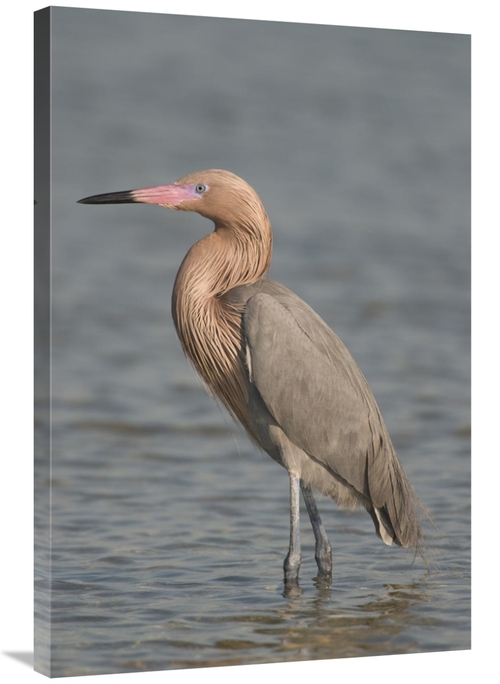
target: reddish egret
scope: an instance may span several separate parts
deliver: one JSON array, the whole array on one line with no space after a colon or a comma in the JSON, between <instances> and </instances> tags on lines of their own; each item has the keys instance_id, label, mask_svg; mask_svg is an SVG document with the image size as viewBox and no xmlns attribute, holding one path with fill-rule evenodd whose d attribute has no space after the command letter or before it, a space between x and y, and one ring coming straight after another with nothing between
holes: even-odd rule
<instances>
[{"instance_id":1,"label":"reddish egret","mask_svg":"<svg viewBox=\"0 0 500 684\"><path fill-rule=\"evenodd\" d=\"M401 466L375 400L365 378L341 340L311 308L286 287L267 278L272 252L272 229L266 210L254 189L238 176L223 170L205 170L188 175L169 185L92 196L79 201L88 204L147 203L178 210L193 211L213 221L216 229L190 248L177 274L172 297L172 315L183 350L204 381L209 392L219 398L236 420L241 422L252 441L288 470L290 485L290 545L284 564L285 582L297 582L301 559L299 525L299 489L302 492L315 536L315 555L320 577L331 578L332 568L331 547L316 506L313 489L333 498L340 506L362 505L371 516L378 536L386 543L420 549L419 500Z\"/></svg>"}]
</instances>

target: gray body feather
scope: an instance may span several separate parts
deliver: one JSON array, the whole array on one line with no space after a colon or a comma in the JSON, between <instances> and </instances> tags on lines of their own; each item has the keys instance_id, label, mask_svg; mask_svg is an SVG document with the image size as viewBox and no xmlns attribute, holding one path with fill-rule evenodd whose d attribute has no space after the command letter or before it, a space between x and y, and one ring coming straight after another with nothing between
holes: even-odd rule
<instances>
[{"instance_id":1,"label":"gray body feather","mask_svg":"<svg viewBox=\"0 0 500 684\"><path fill-rule=\"evenodd\" d=\"M417 546L421 535L417 511L418 499L397 457L376 402L365 378L344 344L317 314L294 293L274 281L264 279L254 284L237 287L225 296L229 301L243 305L242 336L247 360L249 401L259 445L274 459L294 475L343 506L363 505L372 517L377 534L387 544L394 542L402 546Z\"/></svg>"}]
</instances>

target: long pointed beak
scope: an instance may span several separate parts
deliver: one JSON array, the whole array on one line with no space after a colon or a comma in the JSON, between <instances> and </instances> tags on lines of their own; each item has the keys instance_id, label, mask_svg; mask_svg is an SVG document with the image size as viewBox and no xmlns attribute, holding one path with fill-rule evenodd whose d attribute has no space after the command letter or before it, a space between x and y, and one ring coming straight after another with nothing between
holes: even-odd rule
<instances>
[{"instance_id":1,"label":"long pointed beak","mask_svg":"<svg viewBox=\"0 0 500 684\"><path fill-rule=\"evenodd\" d=\"M169 207L175 207L183 201L201 199L201 195L196 192L196 185L184 185L172 184L162 186L118 192L102 194L91 196L78 200L78 203L87 204L110 204L133 203L146 203L159 205Z\"/></svg>"}]
</instances>

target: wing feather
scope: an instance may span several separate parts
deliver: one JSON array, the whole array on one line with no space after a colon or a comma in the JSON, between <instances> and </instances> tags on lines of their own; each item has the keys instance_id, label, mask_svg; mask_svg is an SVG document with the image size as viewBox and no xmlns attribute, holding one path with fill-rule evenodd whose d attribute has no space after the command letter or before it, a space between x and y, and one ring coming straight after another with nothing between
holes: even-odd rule
<instances>
[{"instance_id":1,"label":"wing feather","mask_svg":"<svg viewBox=\"0 0 500 684\"><path fill-rule=\"evenodd\" d=\"M374 519L378 534L389 544L394 540L401 545L418 547L421 534L419 519L423 508L398 459L376 402L366 380L348 350L338 337L314 311L290 290L272 280L262 280L256 284L234 289L231 296L244 307L242 330L253 383L274 419L292 442L312 458L322 464L338 479L355 493Z\"/></svg>"},{"instance_id":2,"label":"wing feather","mask_svg":"<svg viewBox=\"0 0 500 684\"><path fill-rule=\"evenodd\" d=\"M322 462L361 493L366 493L366 479L367 457L375 456L373 447L375 416L371 415L369 403L363 393L362 375L349 353L338 337L313 312L302 309L293 296L290 308L285 306L270 294L260 293L248 300L244 320L244 328L251 361L253 381L270 412L290 440L311 456Z\"/></svg>"}]
</instances>

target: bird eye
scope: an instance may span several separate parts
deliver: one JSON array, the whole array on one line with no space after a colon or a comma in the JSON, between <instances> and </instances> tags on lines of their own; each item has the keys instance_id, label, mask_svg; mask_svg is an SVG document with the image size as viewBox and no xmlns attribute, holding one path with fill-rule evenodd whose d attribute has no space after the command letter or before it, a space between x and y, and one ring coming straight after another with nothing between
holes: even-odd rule
<instances>
[{"instance_id":1,"label":"bird eye","mask_svg":"<svg viewBox=\"0 0 500 684\"><path fill-rule=\"evenodd\" d=\"M196 193L201 194L202 194L207 190L207 186L201 183L197 185L195 189Z\"/></svg>"}]
</instances>

